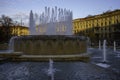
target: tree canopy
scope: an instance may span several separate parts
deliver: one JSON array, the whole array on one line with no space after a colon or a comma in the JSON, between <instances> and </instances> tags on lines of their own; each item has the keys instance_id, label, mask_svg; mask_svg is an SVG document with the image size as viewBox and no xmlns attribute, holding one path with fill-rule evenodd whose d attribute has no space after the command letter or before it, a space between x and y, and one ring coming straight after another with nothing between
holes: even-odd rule
<instances>
[{"instance_id":1,"label":"tree canopy","mask_svg":"<svg viewBox=\"0 0 120 80\"><path fill-rule=\"evenodd\" d=\"M3 15L0 17L0 42L8 42L8 41L11 37L13 35L9 34L11 33L11 31L10 27L15 24L13 22L13 21L10 17Z\"/></svg>"}]
</instances>

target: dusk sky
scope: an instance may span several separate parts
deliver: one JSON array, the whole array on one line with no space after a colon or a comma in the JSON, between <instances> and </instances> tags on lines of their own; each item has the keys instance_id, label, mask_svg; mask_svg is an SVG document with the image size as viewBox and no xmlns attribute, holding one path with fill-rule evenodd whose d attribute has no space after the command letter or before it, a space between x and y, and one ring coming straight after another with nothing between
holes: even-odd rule
<instances>
[{"instance_id":1,"label":"dusk sky","mask_svg":"<svg viewBox=\"0 0 120 80\"><path fill-rule=\"evenodd\" d=\"M27 19L29 14L30 10L34 10L32 11L35 12L39 14L42 12L43 12L45 6L52 8L56 6L60 8L64 8L69 9L73 11L73 19L86 17L86 16L90 14L91 15L101 14L102 13L108 10L111 10L120 9L120 0L0 0L0 15L4 14L11 17L15 19L20 19L22 17L23 19Z\"/></svg>"}]
</instances>

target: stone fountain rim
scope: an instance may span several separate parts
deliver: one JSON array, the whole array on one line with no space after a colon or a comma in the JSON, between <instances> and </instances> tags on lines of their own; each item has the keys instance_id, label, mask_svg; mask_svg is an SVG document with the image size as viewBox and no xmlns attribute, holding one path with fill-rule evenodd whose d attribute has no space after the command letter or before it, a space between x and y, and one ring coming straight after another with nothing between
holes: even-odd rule
<instances>
[{"instance_id":1,"label":"stone fountain rim","mask_svg":"<svg viewBox=\"0 0 120 80\"><path fill-rule=\"evenodd\" d=\"M27 39L38 39L42 40L43 39L47 39L56 40L57 39L64 40L68 39L66 40L77 40L75 39L82 40L87 40L87 38L83 36L79 36L71 35L27 35L23 36L19 36L18 38L15 39L24 39L22 40Z\"/></svg>"}]
</instances>

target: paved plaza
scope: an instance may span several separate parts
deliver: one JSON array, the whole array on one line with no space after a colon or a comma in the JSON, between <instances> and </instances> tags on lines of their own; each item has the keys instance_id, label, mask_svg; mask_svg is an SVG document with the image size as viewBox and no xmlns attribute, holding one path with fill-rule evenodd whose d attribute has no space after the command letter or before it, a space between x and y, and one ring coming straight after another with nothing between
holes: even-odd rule
<instances>
[{"instance_id":1,"label":"paved plaza","mask_svg":"<svg viewBox=\"0 0 120 80\"><path fill-rule=\"evenodd\" d=\"M91 54L91 58L90 62L86 63L82 62L54 62L53 65L56 70L55 74L54 75L55 80L120 80L120 58L115 56L117 55L111 50L113 49L107 49L107 58L108 62L106 64L110 65L110 67L106 68L95 65L98 63L101 63L102 59L102 51L97 50L99 49L92 48L88 50ZM1 62L0 65L0 80L51 80L49 76L48 76L46 71L49 67L49 62Z\"/></svg>"}]
</instances>

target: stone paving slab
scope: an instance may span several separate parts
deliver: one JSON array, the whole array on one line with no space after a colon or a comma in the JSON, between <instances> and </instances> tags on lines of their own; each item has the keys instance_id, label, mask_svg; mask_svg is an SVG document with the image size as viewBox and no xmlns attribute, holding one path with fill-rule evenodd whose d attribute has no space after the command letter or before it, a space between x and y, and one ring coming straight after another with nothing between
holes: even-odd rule
<instances>
[{"instance_id":1,"label":"stone paving slab","mask_svg":"<svg viewBox=\"0 0 120 80\"><path fill-rule=\"evenodd\" d=\"M120 80L120 76L115 75L115 74L110 71L103 68L97 66L90 63L76 62L54 62L53 66L54 66L55 70L56 68L57 70L54 75L55 80ZM49 66L49 63L47 62L7 62L9 63L4 63L0 64L0 80L50 80L50 79L45 70L47 70Z\"/></svg>"},{"instance_id":2,"label":"stone paving slab","mask_svg":"<svg viewBox=\"0 0 120 80\"><path fill-rule=\"evenodd\" d=\"M111 71L115 74L120 76L120 57L117 57L117 54L112 50L114 49L111 49L107 48L107 53L106 51L107 58L107 62L105 64L109 65L109 67L107 69ZM102 49L101 51L96 48L92 49L89 51L92 52L90 60L92 64L97 64L95 65L102 63L103 57ZM104 67L103 66L103 68L104 68Z\"/></svg>"}]
</instances>

